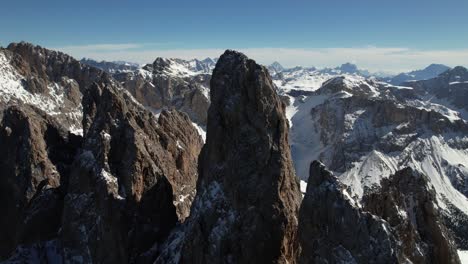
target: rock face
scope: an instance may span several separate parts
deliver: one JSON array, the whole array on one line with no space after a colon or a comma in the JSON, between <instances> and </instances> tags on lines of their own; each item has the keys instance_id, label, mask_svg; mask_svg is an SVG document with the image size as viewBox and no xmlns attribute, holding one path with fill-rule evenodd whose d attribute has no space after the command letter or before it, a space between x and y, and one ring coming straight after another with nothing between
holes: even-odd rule
<instances>
[{"instance_id":1,"label":"rock face","mask_svg":"<svg viewBox=\"0 0 468 264\"><path fill-rule=\"evenodd\" d=\"M468 121L468 69L458 66L446 71L434 78L413 82L404 83L404 85L409 86L414 88L415 92L419 94L422 98L458 111L462 109L462 118Z\"/></svg>"},{"instance_id":2,"label":"rock face","mask_svg":"<svg viewBox=\"0 0 468 264\"><path fill-rule=\"evenodd\" d=\"M195 61L189 62L176 59L169 59L157 58L154 63L143 66L143 68L133 72L114 74L114 76L141 104L155 110L164 109L176 109L188 114L193 121L203 126L206 125L208 107L210 102L208 94L209 92L210 73L213 66L212 62Z\"/></svg>"},{"instance_id":3,"label":"rock face","mask_svg":"<svg viewBox=\"0 0 468 264\"><path fill-rule=\"evenodd\" d=\"M398 245L396 239L390 232L389 224L365 211L351 198L345 188L332 173L325 169L324 165L314 160L310 167L310 175L305 196L300 210L298 235L301 247L299 263L398 263Z\"/></svg>"},{"instance_id":4,"label":"rock face","mask_svg":"<svg viewBox=\"0 0 468 264\"><path fill-rule=\"evenodd\" d=\"M191 216L178 233L174 234L167 244L164 254L158 259L158 263L222 263L226 262L241 263L281 263L294 262L296 254L295 244L298 212L300 200L299 184L294 174L288 143L288 126L281 100L275 91L267 70L242 54L228 50L220 58L215 69L211 83L211 93L212 103L209 111L207 140L199 160L199 177L197 185L197 196L192 207Z\"/></svg>"},{"instance_id":5,"label":"rock face","mask_svg":"<svg viewBox=\"0 0 468 264\"><path fill-rule=\"evenodd\" d=\"M66 128L72 131L81 131L82 108L81 103L82 94L90 87L93 82L102 83L109 83L112 81L110 76L104 72L95 68L83 65L73 58L60 52L50 50L27 43L22 42L10 44L7 49L0 49L0 83L2 83L2 88L0 91L0 109L3 109L12 104L29 104L37 107L56 119Z\"/></svg>"},{"instance_id":6,"label":"rock face","mask_svg":"<svg viewBox=\"0 0 468 264\"><path fill-rule=\"evenodd\" d=\"M381 189L366 196L363 200L365 209L376 215L380 216L388 222L392 228L393 232L400 242L402 246L403 254L413 263L460 263L452 235L444 225L437 203L434 189L429 187L427 178L423 175L416 172L409 168L399 171L389 178L383 180Z\"/></svg>"},{"instance_id":7,"label":"rock face","mask_svg":"<svg viewBox=\"0 0 468 264\"><path fill-rule=\"evenodd\" d=\"M61 118L30 105L36 102L19 97L20 105L6 101L0 131L1 206L5 213L1 220L0 237L0 260L23 263L40 262L66 263L70 262L121 263L135 262L144 263L153 261L158 253L157 245L162 243L175 225L188 217L196 191L198 155L204 143L187 115L174 111L164 111L157 117L141 105L124 89L104 72L80 64L68 56L28 44L9 45L12 51L1 50L0 55L6 58L1 65L7 68L12 77L19 72L18 65L32 71L20 76L34 76L30 79L48 82L65 78L74 83L79 94L79 126L83 128L82 136L69 133L70 127ZM23 89L30 87L22 85L12 88ZM27 91L29 96L38 91ZM89 77L90 72L95 72L94 77ZM41 96L51 90L43 90Z\"/></svg>"},{"instance_id":8,"label":"rock face","mask_svg":"<svg viewBox=\"0 0 468 264\"><path fill-rule=\"evenodd\" d=\"M60 186L69 171L75 153L80 146L80 139L66 133L54 119L49 117L40 110L29 106L12 106L5 110L0 130L0 169L1 173L0 182L0 204L3 214L0 221L0 241L0 258L6 258L18 243L28 243L32 241L51 238L56 235L60 224L61 205L63 201L63 195Z\"/></svg>"},{"instance_id":9,"label":"rock face","mask_svg":"<svg viewBox=\"0 0 468 264\"><path fill-rule=\"evenodd\" d=\"M404 169L382 182L382 188L375 190L363 199L363 206L352 199L345 188L332 173L325 169L324 165L315 161L311 164L307 190L300 210L299 239L302 251L299 259L301 263L460 263L452 235L445 226L437 207L437 202L435 198L435 191L428 186L427 179L409 168Z\"/></svg>"},{"instance_id":10,"label":"rock face","mask_svg":"<svg viewBox=\"0 0 468 264\"><path fill-rule=\"evenodd\" d=\"M83 149L75 163L74 169L70 176L70 186L65 199L63 237L65 259L83 258L87 262L119 262L123 260L142 261L147 257L141 255L157 243L163 241L171 229L179 221L183 221L189 214L189 209L195 193L195 185L197 177L197 158L202 145L201 139L186 115L175 112L163 112L156 124L154 115L142 108L128 95L106 85L101 91L97 86L84 96L84 140ZM89 246L94 250L89 252Z\"/></svg>"}]
</instances>

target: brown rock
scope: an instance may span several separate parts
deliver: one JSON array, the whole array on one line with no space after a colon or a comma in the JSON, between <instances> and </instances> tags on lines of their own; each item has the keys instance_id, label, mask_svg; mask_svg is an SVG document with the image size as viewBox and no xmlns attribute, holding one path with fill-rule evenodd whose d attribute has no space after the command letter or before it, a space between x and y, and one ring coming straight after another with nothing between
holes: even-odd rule
<instances>
[{"instance_id":1,"label":"brown rock","mask_svg":"<svg viewBox=\"0 0 468 264\"><path fill-rule=\"evenodd\" d=\"M385 221L362 210L356 202L350 197L345 188L332 173L325 169L324 165L314 160L310 167L310 173L306 193L301 206L299 220L299 228L298 232L301 249L299 263L397 263L399 250L397 241L390 231L390 226Z\"/></svg>"},{"instance_id":2,"label":"brown rock","mask_svg":"<svg viewBox=\"0 0 468 264\"><path fill-rule=\"evenodd\" d=\"M185 219L189 214L189 209L195 193L195 184L197 177L197 157L202 145L202 140L186 115L175 112L162 112L158 122L152 113L146 110L124 91L112 86L100 87L96 85L83 98L84 116L83 123L85 139L82 152L76 161L70 177L70 185L65 200L63 230L61 236L64 247L65 259L82 259L86 262L122 263L139 261L148 262L157 255L157 251L146 252L163 242L176 223Z\"/></svg>"},{"instance_id":3,"label":"brown rock","mask_svg":"<svg viewBox=\"0 0 468 264\"><path fill-rule=\"evenodd\" d=\"M191 215L180 231L173 234L166 245L164 253L156 262L160 263L174 262L193 263L222 263L226 262L241 263L290 263L295 261L296 253L295 243L298 211L300 199L299 184L294 174L288 142L288 124L284 112L284 107L276 92L266 69L240 53L228 50L221 57L216 66L211 83L211 94L212 102L208 116L208 138L199 160L199 171L200 175L197 185L197 196L192 207Z\"/></svg>"},{"instance_id":4,"label":"brown rock","mask_svg":"<svg viewBox=\"0 0 468 264\"><path fill-rule=\"evenodd\" d=\"M434 189L428 185L428 181L425 176L416 172L408 168L399 171L389 178L382 180L381 188L365 196L363 200L365 208L372 213L381 217L387 221L392 228L393 232L402 245L402 254L413 263L460 263L452 235L447 229L444 224L438 207Z\"/></svg>"},{"instance_id":5,"label":"brown rock","mask_svg":"<svg viewBox=\"0 0 468 264\"><path fill-rule=\"evenodd\" d=\"M0 220L0 258L8 256L18 243L28 242L49 237L55 235L59 227L62 195L58 188L66 182L67 175L75 153L81 144L79 137L67 134L55 120L38 109L28 106L13 106L5 110L0 130L0 168L1 174L0 181L0 204L3 214Z\"/></svg>"}]
</instances>

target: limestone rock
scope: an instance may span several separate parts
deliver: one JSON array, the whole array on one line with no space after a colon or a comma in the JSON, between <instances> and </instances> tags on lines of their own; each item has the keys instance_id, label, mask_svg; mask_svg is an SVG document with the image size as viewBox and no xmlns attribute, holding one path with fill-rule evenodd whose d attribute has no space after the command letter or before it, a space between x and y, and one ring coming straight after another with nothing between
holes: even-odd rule
<instances>
[{"instance_id":1,"label":"limestone rock","mask_svg":"<svg viewBox=\"0 0 468 264\"><path fill-rule=\"evenodd\" d=\"M228 50L221 56L214 71L211 83L211 103L208 116L207 140L199 160L199 177L197 185L197 196L192 207L191 215L182 228L169 239L164 254L158 259L158 263L178 262L187 263L222 263L226 262L241 263L290 263L295 261L297 247L295 247L297 224L297 216L300 200L299 184L294 174L288 141L288 124L284 112L284 106L276 93L267 70L240 53Z\"/></svg>"},{"instance_id":2,"label":"limestone rock","mask_svg":"<svg viewBox=\"0 0 468 264\"><path fill-rule=\"evenodd\" d=\"M298 234L301 248L299 263L398 263L398 243L391 233L389 224L365 211L349 195L346 189L331 172L325 169L324 165L314 160L310 167L310 174L306 193L300 210Z\"/></svg>"}]
</instances>

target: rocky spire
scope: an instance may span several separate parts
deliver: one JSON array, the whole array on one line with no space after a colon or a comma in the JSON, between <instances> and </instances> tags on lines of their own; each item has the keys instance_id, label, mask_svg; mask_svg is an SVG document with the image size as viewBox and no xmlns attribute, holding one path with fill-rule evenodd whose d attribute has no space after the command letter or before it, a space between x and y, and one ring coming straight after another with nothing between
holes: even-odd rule
<instances>
[{"instance_id":1,"label":"rocky spire","mask_svg":"<svg viewBox=\"0 0 468 264\"><path fill-rule=\"evenodd\" d=\"M107 261L115 263L142 261L149 259L158 252L153 252L143 255L155 244L162 243L177 222L182 222L189 214L189 209L195 194L195 186L197 178L197 159L203 143L201 138L187 116L176 111L161 113L158 122L153 114L142 107L125 91L112 86L99 87L95 85L83 99L84 116L83 120L84 134L83 150L77 158L70 179L71 183L65 198L64 223L62 234L65 255L65 259L82 258L86 261L99 262ZM88 247L95 249L89 253Z\"/></svg>"},{"instance_id":2,"label":"rocky spire","mask_svg":"<svg viewBox=\"0 0 468 264\"><path fill-rule=\"evenodd\" d=\"M282 263L293 262L295 258L295 250L294 243L296 238L297 216L300 200L299 184L294 174L288 141L288 124L284 111L284 107L275 90L267 70L242 54L228 49L218 60L211 83L211 93L212 103L209 110L208 121L207 140L199 160L199 179L197 185L197 196L192 208L191 216L178 237L169 242L166 254L160 257L159 262L212 263L221 263L227 261L235 263ZM182 241L179 246L175 245L178 239Z\"/></svg>"}]
</instances>

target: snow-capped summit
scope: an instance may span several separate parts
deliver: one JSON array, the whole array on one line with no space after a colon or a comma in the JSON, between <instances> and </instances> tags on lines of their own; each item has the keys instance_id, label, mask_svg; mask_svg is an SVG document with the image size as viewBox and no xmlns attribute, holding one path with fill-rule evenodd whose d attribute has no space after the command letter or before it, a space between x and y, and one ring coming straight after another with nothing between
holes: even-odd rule
<instances>
[{"instance_id":1,"label":"snow-capped summit","mask_svg":"<svg viewBox=\"0 0 468 264\"><path fill-rule=\"evenodd\" d=\"M278 62L276 61L274 62L267 67L271 74L275 74L283 71L286 69Z\"/></svg>"},{"instance_id":2,"label":"snow-capped summit","mask_svg":"<svg viewBox=\"0 0 468 264\"><path fill-rule=\"evenodd\" d=\"M184 77L193 76L199 74L211 74L212 71L215 65L213 60L208 60L206 59L202 61L195 59L189 61L175 58L164 58L158 57L152 64L148 64L143 67L146 70L165 75L169 75L175 77Z\"/></svg>"},{"instance_id":3,"label":"snow-capped summit","mask_svg":"<svg viewBox=\"0 0 468 264\"><path fill-rule=\"evenodd\" d=\"M342 65L331 70L327 69L324 69L324 72L328 72L341 74L345 74L358 75L368 77L372 75L369 72L369 71L358 68L358 66L354 64L348 62L343 64Z\"/></svg>"},{"instance_id":4,"label":"snow-capped summit","mask_svg":"<svg viewBox=\"0 0 468 264\"><path fill-rule=\"evenodd\" d=\"M201 62L208 66L215 68L214 67L218 59L217 58L213 59L213 58L208 57L203 60Z\"/></svg>"}]
</instances>

